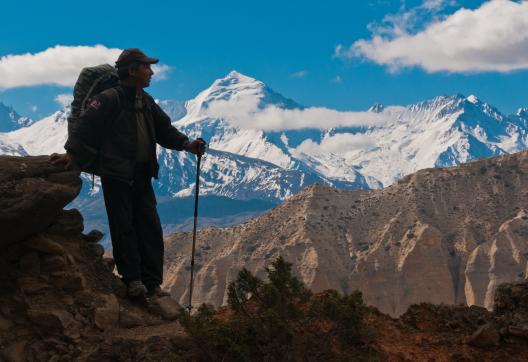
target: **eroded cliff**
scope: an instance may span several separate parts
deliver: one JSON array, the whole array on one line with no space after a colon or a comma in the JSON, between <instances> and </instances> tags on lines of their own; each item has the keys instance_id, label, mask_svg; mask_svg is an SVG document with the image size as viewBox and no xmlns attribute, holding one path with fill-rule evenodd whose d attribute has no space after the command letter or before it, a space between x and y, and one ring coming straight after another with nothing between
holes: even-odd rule
<instances>
[{"instance_id":1,"label":"eroded cliff","mask_svg":"<svg viewBox=\"0 0 528 362\"><path fill-rule=\"evenodd\" d=\"M315 292L331 288L347 293L357 289L362 291L366 302L389 314L400 315L412 304L422 302L477 305L492 308L494 290L499 283L524 280L527 276L528 239L528 152L513 155L486 159L451 168L423 170L402 179L399 183L381 190L370 191L344 191L322 186L310 186L271 211L244 224L231 228L206 228L198 233L197 271L195 292L196 302L207 302L218 306L226 302L226 287L240 268L245 267L261 276L265 267L280 254L294 264L297 275ZM167 238L165 286L182 302L187 298L186 290L191 240L190 233L174 233Z\"/></svg>"}]
</instances>

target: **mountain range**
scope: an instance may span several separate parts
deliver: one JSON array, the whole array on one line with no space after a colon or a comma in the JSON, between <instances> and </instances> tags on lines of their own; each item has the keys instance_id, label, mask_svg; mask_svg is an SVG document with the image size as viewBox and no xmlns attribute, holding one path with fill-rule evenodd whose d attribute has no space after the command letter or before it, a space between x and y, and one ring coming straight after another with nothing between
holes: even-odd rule
<instances>
[{"instance_id":1,"label":"mountain range","mask_svg":"<svg viewBox=\"0 0 528 362\"><path fill-rule=\"evenodd\" d=\"M228 302L228 284L235 279L239 269L244 268L264 279L266 268L280 255L293 264L295 274L314 292L332 289L348 294L360 289L365 301L386 313L397 316L405 312L410 305L424 302L453 305L475 305L492 309L496 289L502 283L528 280L528 150L520 153L483 159L448 168L431 168L418 171L385 188L376 190L340 190L329 186L314 185L307 187L275 208L245 223L228 228L208 227L199 231L196 240L194 292L194 304L209 303L220 307ZM181 304L187 303L192 232L174 232L166 238L165 277L164 285Z\"/></svg>"},{"instance_id":2,"label":"mountain range","mask_svg":"<svg viewBox=\"0 0 528 362\"><path fill-rule=\"evenodd\" d=\"M202 137L209 143L209 151L203 159L201 185L201 225L231 225L245 220L277 205L309 185L317 183L342 189L377 189L391 185L404 176L424 168L458 165L476 159L521 151L528 146L528 110L522 108L512 115L506 115L473 95L440 96L407 106L386 106L377 104L364 112L346 112L303 106L274 91L260 81L232 70L188 102L160 100L160 104L172 118L176 127L193 138ZM0 111L0 154L35 155L62 152L67 133L69 106L37 122L20 117L10 107L1 106ZM166 231L189 228L195 175L195 156L159 148L160 178L154 183L159 199L160 215ZM86 181L81 195L72 205L84 211L86 227L107 228L97 179L93 190Z\"/></svg>"}]
</instances>

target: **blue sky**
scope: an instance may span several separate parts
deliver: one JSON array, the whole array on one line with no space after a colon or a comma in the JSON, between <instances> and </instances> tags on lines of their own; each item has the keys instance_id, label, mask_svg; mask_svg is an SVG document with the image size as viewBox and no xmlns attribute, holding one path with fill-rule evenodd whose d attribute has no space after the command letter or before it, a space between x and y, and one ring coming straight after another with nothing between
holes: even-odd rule
<instances>
[{"instance_id":1,"label":"blue sky","mask_svg":"<svg viewBox=\"0 0 528 362\"><path fill-rule=\"evenodd\" d=\"M167 1L147 2L143 1L74 3L63 1L24 3L13 1L2 4L4 16L0 26L3 35L0 47L0 102L13 106L19 113L39 119L60 107L54 99L59 95L71 93L71 86L46 84L49 80L21 86L17 81L1 83L7 72L25 73L24 62L10 68L2 66L10 56L39 53L59 45L70 47L102 45L108 49L140 47L148 54L160 58L163 64L170 67L164 79L154 82L148 91L157 98L185 100L193 97L217 78L222 77L233 69L263 81L274 90L306 106L321 106L343 110L364 110L374 103L403 105L443 94L474 94L509 114L520 106L528 107L528 98L525 85L528 81L528 67L524 61L528 52L526 36L518 38L510 35L491 44L494 34L504 29L478 28L499 23L487 18L504 11L522 12L512 6L521 4L515 1L501 0L481 1L427 0L295 1L204 1L195 3ZM461 35L454 39L441 37L447 31L435 29L441 34L438 46L428 48L428 39L437 39L433 24L447 28L458 26ZM521 16L505 26L519 25L511 32L522 32L526 24ZM479 29L478 35L471 35L471 28ZM464 43L465 33L470 41ZM380 42L372 42L377 35ZM488 4L489 11L482 10Z\"/></svg>"}]
</instances>

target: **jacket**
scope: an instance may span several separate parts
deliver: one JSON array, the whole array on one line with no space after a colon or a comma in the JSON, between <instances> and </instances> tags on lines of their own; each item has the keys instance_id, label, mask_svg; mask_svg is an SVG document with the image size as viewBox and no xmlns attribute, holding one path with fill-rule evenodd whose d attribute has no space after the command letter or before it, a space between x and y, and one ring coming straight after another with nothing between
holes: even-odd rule
<instances>
[{"instance_id":1,"label":"jacket","mask_svg":"<svg viewBox=\"0 0 528 362\"><path fill-rule=\"evenodd\" d=\"M136 88L122 85L106 90L89 99L86 109L78 119L68 119L68 139L65 145L65 149L73 154L77 163L82 170L104 177L111 177L132 183L136 161L137 139L137 120L134 108L134 102L136 95ZM151 149L149 162L153 177L157 178L159 167L156 156L156 143L168 149L182 150L185 144L189 138L172 126L170 118L160 107L148 93L142 91L142 96L144 100L143 112L150 140Z\"/></svg>"}]
</instances>

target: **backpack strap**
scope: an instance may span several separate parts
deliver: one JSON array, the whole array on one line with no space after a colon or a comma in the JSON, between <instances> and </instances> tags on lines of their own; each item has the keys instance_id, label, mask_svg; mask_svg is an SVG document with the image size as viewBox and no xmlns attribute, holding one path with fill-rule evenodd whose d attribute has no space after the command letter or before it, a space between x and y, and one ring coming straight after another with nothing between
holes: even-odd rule
<instances>
[{"instance_id":1,"label":"backpack strap","mask_svg":"<svg viewBox=\"0 0 528 362\"><path fill-rule=\"evenodd\" d=\"M110 121L118 118L122 111L121 106L121 95L117 87L113 87L106 90L108 97L109 95L109 100L114 103L115 109L112 115L105 120L104 125L104 129L101 135L101 142L98 148L97 147L97 152L96 159L99 159L101 155L101 150L103 146L106 134L109 129ZM92 192L94 188L94 175L92 172Z\"/></svg>"},{"instance_id":2,"label":"backpack strap","mask_svg":"<svg viewBox=\"0 0 528 362\"><path fill-rule=\"evenodd\" d=\"M104 74L96 79L91 85L89 89L81 103L81 113L85 110L86 104L91 97L93 93L93 92L99 84L111 77L107 74Z\"/></svg>"}]
</instances>

